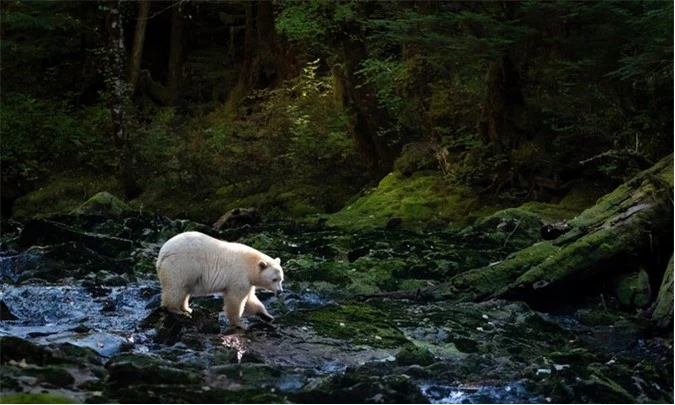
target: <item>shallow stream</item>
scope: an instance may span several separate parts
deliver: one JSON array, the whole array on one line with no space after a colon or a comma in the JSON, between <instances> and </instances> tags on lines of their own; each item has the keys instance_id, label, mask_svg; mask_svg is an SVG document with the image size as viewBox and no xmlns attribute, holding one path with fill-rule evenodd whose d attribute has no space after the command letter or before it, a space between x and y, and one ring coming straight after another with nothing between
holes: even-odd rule
<instances>
[{"instance_id":1,"label":"shallow stream","mask_svg":"<svg viewBox=\"0 0 675 405\"><path fill-rule=\"evenodd\" d=\"M100 217L66 216L17 225L17 233L3 235L0 274L5 282L0 288L2 364L2 394L49 392L86 402L347 402L412 403L673 402L672 337L652 335L648 326L632 314L604 308L599 299L587 299L553 313L534 312L526 303L492 300L478 303L462 299L427 302L385 297L365 299L364 295L416 288L437 283L451 275L501 259L509 252L448 233L424 234L382 232L350 234L331 229L290 224L231 230L215 236L248 244L282 259L288 282L280 299L263 292L258 294L276 320L270 326L255 318L246 319L252 327L246 332L230 328L221 310L222 300L217 296L193 299L193 317L168 314L158 308L159 286L154 276L154 258L161 243L176 233L193 229L212 232L201 225L149 216L133 216L123 220Z\"/></svg>"}]
</instances>

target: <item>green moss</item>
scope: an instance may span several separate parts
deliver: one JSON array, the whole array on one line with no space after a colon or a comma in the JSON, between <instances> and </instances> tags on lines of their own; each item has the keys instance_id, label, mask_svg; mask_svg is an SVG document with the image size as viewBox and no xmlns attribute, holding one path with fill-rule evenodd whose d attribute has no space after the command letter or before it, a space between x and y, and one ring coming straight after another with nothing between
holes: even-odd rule
<instances>
[{"instance_id":1,"label":"green moss","mask_svg":"<svg viewBox=\"0 0 675 405\"><path fill-rule=\"evenodd\" d=\"M625 240L634 238L633 232L627 231L619 232L615 229L607 228L591 233L564 247L555 255L546 260L542 260L539 264L535 265L515 281L514 285L525 285L536 284L540 288L572 275L576 275L583 279L583 272L593 271L591 264L597 263L611 259L618 253L627 253L624 247L632 245ZM640 232L636 226L635 231Z\"/></svg>"},{"instance_id":2,"label":"green moss","mask_svg":"<svg viewBox=\"0 0 675 405\"><path fill-rule=\"evenodd\" d=\"M619 278L616 285L615 290L616 295L620 304L627 306L642 308L646 307L649 303L651 297L650 290L649 277L647 273L644 269L640 269L639 271L631 274L625 275Z\"/></svg>"},{"instance_id":3,"label":"green moss","mask_svg":"<svg viewBox=\"0 0 675 405\"><path fill-rule=\"evenodd\" d=\"M435 172L418 172L407 178L393 173L384 177L376 188L335 214L328 216L327 224L350 230L384 228L391 218L402 218L401 228L419 230L435 227L442 228L449 225L455 227L464 226L481 213L476 211L476 197L465 188L449 185Z\"/></svg>"},{"instance_id":4,"label":"green moss","mask_svg":"<svg viewBox=\"0 0 675 405\"><path fill-rule=\"evenodd\" d=\"M597 200L607 191L604 187L599 187L593 184L582 184L572 189L557 203L547 203L531 201L520 206L519 208L537 215L546 221L553 222L572 219L588 208L594 205Z\"/></svg>"},{"instance_id":5,"label":"green moss","mask_svg":"<svg viewBox=\"0 0 675 405\"><path fill-rule=\"evenodd\" d=\"M600 367L589 366L589 369L595 369L595 373L591 375L589 379L586 380L582 391L590 393L596 398L603 398L603 402L610 403L636 403L636 400L629 392L616 382L604 375L599 369Z\"/></svg>"},{"instance_id":6,"label":"green moss","mask_svg":"<svg viewBox=\"0 0 675 405\"><path fill-rule=\"evenodd\" d=\"M673 186L673 155L671 154L663 159L651 168L640 173L629 181L623 184L610 193L601 198L591 207L583 212L570 223L572 227L580 229L586 229L597 226L612 220L616 216L643 199L646 194L654 193L664 189L671 190ZM569 239L577 236L575 232L568 236Z\"/></svg>"},{"instance_id":7,"label":"green moss","mask_svg":"<svg viewBox=\"0 0 675 405\"><path fill-rule=\"evenodd\" d=\"M202 380L199 372L187 370L184 366L180 368L173 367L166 361L147 356L128 353L122 353L111 358L105 367L109 370L109 381L113 384L124 386L139 384L184 384L197 383Z\"/></svg>"},{"instance_id":8,"label":"green moss","mask_svg":"<svg viewBox=\"0 0 675 405\"><path fill-rule=\"evenodd\" d=\"M287 323L310 326L319 334L337 339L350 341L352 344L383 348L397 347L408 341L403 334L389 319L386 314L368 305L352 303L333 306L327 306L306 311L296 311L293 318L285 320Z\"/></svg>"},{"instance_id":9,"label":"green moss","mask_svg":"<svg viewBox=\"0 0 675 405\"><path fill-rule=\"evenodd\" d=\"M674 271L673 258L671 255L671 258L666 269L661 286L658 293L655 310L652 315L652 318L658 327L671 329L673 322L673 277Z\"/></svg>"},{"instance_id":10,"label":"green moss","mask_svg":"<svg viewBox=\"0 0 675 405\"><path fill-rule=\"evenodd\" d=\"M123 213L132 209L121 200L108 192L104 191L96 194L72 212L74 214L94 214L112 216L118 216Z\"/></svg>"},{"instance_id":11,"label":"green moss","mask_svg":"<svg viewBox=\"0 0 675 405\"><path fill-rule=\"evenodd\" d=\"M435 362L435 356L427 348L421 347L411 343L410 343L403 346L403 347L396 356L396 360L399 365L407 366L408 365L414 365L427 366Z\"/></svg>"},{"instance_id":12,"label":"green moss","mask_svg":"<svg viewBox=\"0 0 675 405\"><path fill-rule=\"evenodd\" d=\"M435 299L452 298L459 294L469 294L472 298L483 297L497 292L506 287L533 266L556 254L560 248L548 242L542 242L510 255L507 259L494 265L469 271L452 278L450 284L447 288L438 290L433 293Z\"/></svg>"},{"instance_id":13,"label":"green moss","mask_svg":"<svg viewBox=\"0 0 675 405\"><path fill-rule=\"evenodd\" d=\"M520 209L512 208L508 208L477 220L475 224L464 229L460 232L460 236L465 239L478 242L506 248L510 251L521 249L531 245L540 239L540 232L543 222L539 216L530 212Z\"/></svg>"},{"instance_id":14,"label":"green moss","mask_svg":"<svg viewBox=\"0 0 675 405\"><path fill-rule=\"evenodd\" d=\"M51 394L33 394L21 393L19 394L13 394L0 396L0 403L14 404L47 403L76 403L76 401L59 395Z\"/></svg>"},{"instance_id":15,"label":"green moss","mask_svg":"<svg viewBox=\"0 0 675 405\"><path fill-rule=\"evenodd\" d=\"M305 281L321 281L343 286L349 284L351 280L350 275L350 269L352 268L348 262L344 261L323 261L310 255L299 255L288 260L283 266L289 274L294 274L294 279Z\"/></svg>"},{"instance_id":16,"label":"green moss","mask_svg":"<svg viewBox=\"0 0 675 405\"><path fill-rule=\"evenodd\" d=\"M227 211L222 211L214 212L209 209L208 202L208 196L199 194L183 192L169 191L164 188L154 187L147 190L137 198L129 202L129 206L140 211L150 211L159 213L174 218L185 218L197 221L205 221L208 219L216 219Z\"/></svg>"},{"instance_id":17,"label":"green moss","mask_svg":"<svg viewBox=\"0 0 675 405\"><path fill-rule=\"evenodd\" d=\"M54 366L46 366L48 367L27 368L24 372L28 375L36 377L38 380L43 381L58 387L67 387L72 385L75 383L75 379L70 372L69 372L62 367Z\"/></svg>"},{"instance_id":18,"label":"green moss","mask_svg":"<svg viewBox=\"0 0 675 405\"><path fill-rule=\"evenodd\" d=\"M74 175L66 177L59 177L39 188L16 200L14 207L13 217L23 218L54 215L53 214L67 213L75 209L83 203L90 197L102 190L108 190L112 192L121 194L122 190L117 180L111 177L97 177L86 175Z\"/></svg>"}]
</instances>

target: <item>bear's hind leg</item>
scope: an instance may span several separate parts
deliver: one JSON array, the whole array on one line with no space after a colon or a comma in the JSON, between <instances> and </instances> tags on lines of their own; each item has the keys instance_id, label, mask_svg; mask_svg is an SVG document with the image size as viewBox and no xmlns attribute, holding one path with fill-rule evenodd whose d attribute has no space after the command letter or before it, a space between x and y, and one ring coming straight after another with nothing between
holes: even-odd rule
<instances>
[{"instance_id":1,"label":"bear's hind leg","mask_svg":"<svg viewBox=\"0 0 675 405\"><path fill-rule=\"evenodd\" d=\"M242 313L243 313L246 300L246 296L234 296L231 294L223 294L224 304L224 310L229 321L230 325L240 328L247 331L247 327L241 320Z\"/></svg>"},{"instance_id":2,"label":"bear's hind leg","mask_svg":"<svg viewBox=\"0 0 675 405\"><path fill-rule=\"evenodd\" d=\"M275 319L267 311L262 303L255 294L255 289L253 288L249 294L247 298L244 310L244 315L256 315L266 322L271 322Z\"/></svg>"}]
</instances>

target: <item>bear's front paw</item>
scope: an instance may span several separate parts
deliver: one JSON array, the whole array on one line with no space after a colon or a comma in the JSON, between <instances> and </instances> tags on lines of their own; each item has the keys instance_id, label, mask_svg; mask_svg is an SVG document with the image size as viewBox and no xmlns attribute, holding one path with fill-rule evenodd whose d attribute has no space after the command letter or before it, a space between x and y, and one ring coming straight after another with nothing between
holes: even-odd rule
<instances>
[{"instance_id":1,"label":"bear's front paw","mask_svg":"<svg viewBox=\"0 0 675 405\"><path fill-rule=\"evenodd\" d=\"M263 313L259 313L258 316L261 319L265 322L269 323L273 322L275 318L272 316L268 314Z\"/></svg>"},{"instance_id":2,"label":"bear's front paw","mask_svg":"<svg viewBox=\"0 0 675 405\"><path fill-rule=\"evenodd\" d=\"M243 331L247 331L249 328L249 326L243 323L237 323L239 324L235 324L232 326L236 329L239 329Z\"/></svg>"}]
</instances>

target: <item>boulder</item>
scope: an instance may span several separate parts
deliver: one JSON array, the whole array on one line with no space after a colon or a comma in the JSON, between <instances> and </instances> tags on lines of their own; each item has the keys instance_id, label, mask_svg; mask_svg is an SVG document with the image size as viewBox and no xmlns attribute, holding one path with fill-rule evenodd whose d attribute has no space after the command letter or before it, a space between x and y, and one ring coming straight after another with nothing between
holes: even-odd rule
<instances>
[{"instance_id":1,"label":"boulder","mask_svg":"<svg viewBox=\"0 0 675 405\"><path fill-rule=\"evenodd\" d=\"M629 307L645 308L649 304L652 295L649 281L649 277L647 273L644 269L640 269L632 273L622 274L615 277L614 282L614 292L619 302L622 306Z\"/></svg>"},{"instance_id":2,"label":"boulder","mask_svg":"<svg viewBox=\"0 0 675 405\"><path fill-rule=\"evenodd\" d=\"M103 191L96 194L73 211L72 214L78 214L99 215L109 217L118 217L123 213L132 210L127 204L107 191Z\"/></svg>"}]
</instances>

